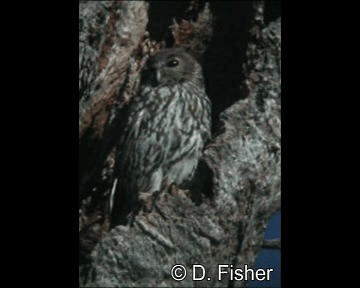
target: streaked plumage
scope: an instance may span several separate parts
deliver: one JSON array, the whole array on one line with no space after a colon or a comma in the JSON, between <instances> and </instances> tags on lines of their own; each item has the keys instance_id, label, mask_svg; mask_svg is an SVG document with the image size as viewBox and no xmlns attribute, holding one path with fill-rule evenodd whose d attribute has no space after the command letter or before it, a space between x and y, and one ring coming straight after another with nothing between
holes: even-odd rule
<instances>
[{"instance_id":1,"label":"streaked plumage","mask_svg":"<svg viewBox=\"0 0 360 288\"><path fill-rule=\"evenodd\" d=\"M142 74L141 84L139 93L131 101L128 108L127 121L121 135L115 173L118 181L114 191L113 216L124 213L131 210L131 205L137 201L140 193L147 193L151 194L173 183L181 187L185 187L191 181L195 171L205 143L209 141L211 136L211 104L205 92L201 67L194 58L181 49L174 48L161 50L149 60Z\"/></svg>"}]
</instances>

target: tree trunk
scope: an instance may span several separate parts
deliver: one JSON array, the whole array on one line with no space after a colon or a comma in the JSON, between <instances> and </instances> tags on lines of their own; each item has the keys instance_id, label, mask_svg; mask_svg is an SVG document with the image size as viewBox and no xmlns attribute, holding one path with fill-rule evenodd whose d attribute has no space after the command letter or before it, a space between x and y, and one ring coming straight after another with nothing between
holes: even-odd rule
<instances>
[{"instance_id":1,"label":"tree trunk","mask_svg":"<svg viewBox=\"0 0 360 288\"><path fill-rule=\"evenodd\" d=\"M262 246L264 233L269 219L280 207L281 190L280 175L281 54L281 30L280 15L262 2L224 1L207 3L197 0L172 2L140 1L80 1L79 30L79 144L80 159L79 176L79 246L80 250L79 279L81 287L164 286L205 286L244 287L245 281L232 281L227 274L218 282L218 264L231 264L237 268L243 268L245 264L252 266ZM200 197L191 200L185 192L175 188L170 191L162 191L152 212L140 211L131 226L117 226L109 232L109 218L108 207L116 144L121 123L122 108L137 91L139 74L146 60L156 51L166 46L181 46L189 50L203 65L207 91L213 107L213 141L206 147L198 175L207 175L206 185L190 192ZM211 280L192 282L192 264L202 264ZM170 270L176 264L183 264L187 270L187 277L182 281L177 282L170 277Z\"/></svg>"}]
</instances>

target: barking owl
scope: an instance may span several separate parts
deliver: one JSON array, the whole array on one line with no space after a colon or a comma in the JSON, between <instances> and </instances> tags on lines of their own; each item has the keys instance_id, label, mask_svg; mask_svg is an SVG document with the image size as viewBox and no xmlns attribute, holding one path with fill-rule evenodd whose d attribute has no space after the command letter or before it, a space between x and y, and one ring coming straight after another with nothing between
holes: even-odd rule
<instances>
[{"instance_id":1,"label":"barking owl","mask_svg":"<svg viewBox=\"0 0 360 288\"><path fill-rule=\"evenodd\" d=\"M142 72L139 93L131 99L126 112L126 116L119 143L114 174L116 178L111 198L111 221L113 225L122 221L141 194L151 195L172 184L185 188L192 180L204 147L211 137L211 104L206 94L201 66L192 56L180 48L171 48L162 50L149 59Z\"/></svg>"}]
</instances>

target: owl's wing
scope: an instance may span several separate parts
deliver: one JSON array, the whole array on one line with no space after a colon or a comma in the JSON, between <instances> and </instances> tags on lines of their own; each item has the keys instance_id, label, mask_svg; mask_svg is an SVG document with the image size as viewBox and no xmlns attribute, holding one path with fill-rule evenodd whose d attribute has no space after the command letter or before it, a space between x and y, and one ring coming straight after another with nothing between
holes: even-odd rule
<instances>
[{"instance_id":1,"label":"owl's wing","mask_svg":"<svg viewBox=\"0 0 360 288\"><path fill-rule=\"evenodd\" d=\"M128 121L126 127L124 127L119 144L118 149L120 151L118 155L120 163L124 163L120 166L123 166L125 162L129 161L130 159L131 153L130 153L139 137L139 131L140 131L144 115L144 110L133 113L128 117Z\"/></svg>"},{"instance_id":2,"label":"owl's wing","mask_svg":"<svg viewBox=\"0 0 360 288\"><path fill-rule=\"evenodd\" d=\"M115 164L113 176L114 176L110 198L110 216L112 225L115 225L127 219L127 215L131 212L131 207L133 207L134 199L136 192L136 188L131 180L132 160L132 155L134 155L134 149L139 130L141 123L141 115L135 111L130 105L123 112L122 121L119 126L119 130L121 134L117 143L116 148ZM112 209L115 207L121 207L121 209Z\"/></svg>"},{"instance_id":3,"label":"owl's wing","mask_svg":"<svg viewBox=\"0 0 360 288\"><path fill-rule=\"evenodd\" d=\"M123 133L119 148L119 153L117 159L118 164L119 186L128 193L133 195L139 192L147 192L151 190L156 186L154 182L158 182L161 181L159 171L165 157L165 152L162 144L157 139L157 132L153 130L151 118L145 110L140 110L130 116L128 120L128 124Z\"/></svg>"}]
</instances>

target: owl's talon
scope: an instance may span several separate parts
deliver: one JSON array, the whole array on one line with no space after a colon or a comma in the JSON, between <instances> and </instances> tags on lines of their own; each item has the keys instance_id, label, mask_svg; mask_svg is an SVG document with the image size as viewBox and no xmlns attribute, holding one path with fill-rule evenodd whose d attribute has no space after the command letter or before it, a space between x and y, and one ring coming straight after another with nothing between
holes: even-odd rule
<instances>
[{"instance_id":1,"label":"owl's talon","mask_svg":"<svg viewBox=\"0 0 360 288\"><path fill-rule=\"evenodd\" d=\"M178 189L175 183L172 183L169 187L168 192L170 193L168 194L175 195L176 195L178 190Z\"/></svg>"},{"instance_id":2,"label":"owl's talon","mask_svg":"<svg viewBox=\"0 0 360 288\"><path fill-rule=\"evenodd\" d=\"M170 185L169 190L168 189L169 194L174 196L179 195L185 198L190 198L191 196L190 191L188 190L179 189L176 185L176 183L175 185L174 183Z\"/></svg>"},{"instance_id":3,"label":"owl's talon","mask_svg":"<svg viewBox=\"0 0 360 288\"><path fill-rule=\"evenodd\" d=\"M146 209L143 209L147 212L152 212L153 209L155 205L156 199L157 201L159 194L160 196L160 191L156 191L152 193L140 192L139 195L139 200L144 208Z\"/></svg>"}]
</instances>

